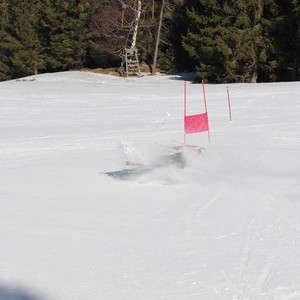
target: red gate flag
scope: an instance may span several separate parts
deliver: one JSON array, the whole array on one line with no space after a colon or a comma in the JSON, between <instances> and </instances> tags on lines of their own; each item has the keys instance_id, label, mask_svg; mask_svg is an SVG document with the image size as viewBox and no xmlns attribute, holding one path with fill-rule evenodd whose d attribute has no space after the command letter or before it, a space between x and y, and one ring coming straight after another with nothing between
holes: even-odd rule
<instances>
[{"instance_id":1,"label":"red gate flag","mask_svg":"<svg viewBox=\"0 0 300 300\"><path fill-rule=\"evenodd\" d=\"M201 132L208 131L208 117L207 112L205 113L195 115L185 116L184 123L185 133L188 134L196 133Z\"/></svg>"},{"instance_id":2,"label":"red gate flag","mask_svg":"<svg viewBox=\"0 0 300 300\"><path fill-rule=\"evenodd\" d=\"M198 133L206 131L208 132L208 138L210 142L210 135L208 117L206 99L206 95L204 86L204 82L202 79L202 86L204 101L205 113L192 115L187 116L186 113L187 109L186 108L187 97L186 96L186 82L184 82L184 144L186 144L186 134Z\"/></svg>"}]
</instances>

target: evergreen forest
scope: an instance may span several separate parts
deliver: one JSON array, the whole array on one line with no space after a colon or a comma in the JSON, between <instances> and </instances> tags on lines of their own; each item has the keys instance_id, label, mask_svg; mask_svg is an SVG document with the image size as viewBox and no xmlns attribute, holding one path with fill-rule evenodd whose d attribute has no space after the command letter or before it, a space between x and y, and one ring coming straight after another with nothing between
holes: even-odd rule
<instances>
[{"instance_id":1,"label":"evergreen forest","mask_svg":"<svg viewBox=\"0 0 300 300\"><path fill-rule=\"evenodd\" d=\"M0 81L7 80L40 73L73 70L85 68L118 68L121 64L121 55L124 48L130 47L135 29L137 29L136 44L140 60L151 69L157 44L157 65L161 71L169 73L191 71L196 71L197 77L212 83L294 81L300 80L300 0L119 0L0 0ZM137 25L137 14L138 10L140 13Z\"/></svg>"}]
</instances>

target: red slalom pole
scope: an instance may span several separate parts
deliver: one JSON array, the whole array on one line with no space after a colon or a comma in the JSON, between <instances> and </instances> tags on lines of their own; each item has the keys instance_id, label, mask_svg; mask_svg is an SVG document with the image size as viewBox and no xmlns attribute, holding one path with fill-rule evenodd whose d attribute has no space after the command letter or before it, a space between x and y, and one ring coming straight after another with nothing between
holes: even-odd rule
<instances>
[{"instance_id":1,"label":"red slalom pole","mask_svg":"<svg viewBox=\"0 0 300 300\"><path fill-rule=\"evenodd\" d=\"M207 104L206 99L206 94L204 84L204 80L202 80L202 86L204 101L205 111L207 116L208 130L207 129L208 133L208 139L210 143L210 132L208 120Z\"/></svg>"},{"instance_id":2,"label":"red slalom pole","mask_svg":"<svg viewBox=\"0 0 300 300\"><path fill-rule=\"evenodd\" d=\"M187 98L186 91L186 81L184 81L184 145L186 145L186 137L185 126L186 110L186 100L187 102L186 96Z\"/></svg>"},{"instance_id":3,"label":"red slalom pole","mask_svg":"<svg viewBox=\"0 0 300 300\"><path fill-rule=\"evenodd\" d=\"M232 121L231 107L230 98L229 88L227 86L227 91L228 105L229 112L230 122Z\"/></svg>"},{"instance_id":4,"label":"red slalom pole","mask_svg":"<svg viewBox=\"0 0 300 300\"><path fill-rule=\"evenodd\" d=\"M207 111L206 96L206 94L204 84L204 80L202 80L202 87L204 100L205 110L206 113Z\"/></svg>"}]
</instances>

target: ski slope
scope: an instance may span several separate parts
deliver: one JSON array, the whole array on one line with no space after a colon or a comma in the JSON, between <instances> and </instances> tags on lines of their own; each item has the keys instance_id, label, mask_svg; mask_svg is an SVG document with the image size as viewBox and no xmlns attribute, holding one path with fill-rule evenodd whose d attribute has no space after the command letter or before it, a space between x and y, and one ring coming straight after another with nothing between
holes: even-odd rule
<instances>
[{"instance_id":1,"label":"ski slope","mask_svg":"<svg viewBox=\"0 0 300 300\"><path fill-rule=\"evenodd\" d=\"M137 161L147 165L154 165L160 156L169 152L171 147L181 145L183 141L183 77L162 75L133 78L119 78L107 75L72 71L63 73L45 74L0 83L0 299L19 300L38 300L42 299L71 300L77 299L130 300L300 300L300 82L257 84L206 85L206 90L211 139L208 144L207 133L188 135L187 143L205 148L205 153L198 154L185 151L187 166L182 169L170 166L156 169L135 179L117 180L102 173L123 169L126 160ZM204 113L201 85L187 83L188 114ZM233 122L229 122L226 88L230 91Z\"/></svg>"}]
</instances>

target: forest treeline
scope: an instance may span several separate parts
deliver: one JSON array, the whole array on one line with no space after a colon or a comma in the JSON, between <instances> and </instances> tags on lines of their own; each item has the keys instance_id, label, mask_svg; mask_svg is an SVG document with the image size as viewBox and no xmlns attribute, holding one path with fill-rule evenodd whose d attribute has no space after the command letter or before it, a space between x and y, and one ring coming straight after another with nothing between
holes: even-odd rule
<instances>
[{"instance_id":1,"label":"forest treeline","mask_svg":"<svg viewBox=\"0 0 300 300\"><path fill-rule=\"evenodd\" d=\"M195 71L198 77L214 83L231 82L260 82L300 80L300 0L126 0L0 0L0 80L6 80L34 74L84 68L98 68L119 67L121 63L121 54L125 47L129 47L135 24L138 1L142 7L139 21L136 45L140 61L152 67L161 9L163 8L162 28L160 34L157 66L165 72Z\"/></svg>"}]
</instances>

